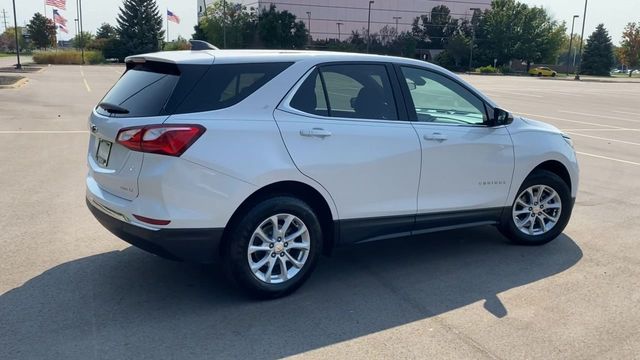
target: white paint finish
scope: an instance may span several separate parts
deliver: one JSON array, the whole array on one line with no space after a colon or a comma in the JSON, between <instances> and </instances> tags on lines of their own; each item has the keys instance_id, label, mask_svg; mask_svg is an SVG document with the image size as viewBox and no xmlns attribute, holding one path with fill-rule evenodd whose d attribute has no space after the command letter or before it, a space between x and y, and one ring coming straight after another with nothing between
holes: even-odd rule
<instances>
[{"instance_id":1,"label":"white paint finish","mask_svg":"<svg viewBox=\"0 0 640 360\"><path fill-rule=\"evenodd\" d=\"M422 142L422 171L418 199L418 213L422 213L500 207L505 206L513 172L514 160L512 140L505 126L496 128L449 125L436 125L425 123L415 123L414 126ZM442 134L447 139L442 141L425 140L424 137L434 133Z\"/></svg>"},{"instance_id":2,"label":"white paint finish","mask_svg":"<svg viewBox=\"0 0 640 360\"><path fill-rule=\"evenodd\" d=\"M108 117L100 115L94 110L91 115L89 127L95 126L95 131L91 131L87 160L89 169L89 176L94 178L101 187L113 194L128 200L131 200L138 196L138 183L137 179L143 162L143 153L132 151L119 144L115 140L119 130L126 127L137 126L142 126L150 124L160 124L166 120L167 116L129 118L123 117ZM112 143L108 162L106 167L98 164L96 160L96 155L100 138Z\"/></svg>"},{"instance_id":3,"label":"white paint finish","mask_svg":"<svg viewBox=\"0 0 640 360\"><path fill-rule=\"evenodd\" d=\"M416 196L420 173L420 145L415 131L409 122L343 119L316 118L278 110L274 113L287 147L295 163L301 172L323 185L332 196L342 219L413 214L416 212ZM324 139L314 137L301 136L301 132L313 128L326 130L332 134Z\"/></svg>"},{"instance_id":4,"label":"white paint finish","mask_svg":"<svg viewBox=\"0 0 640 360\"><path fill-rule=\"evenodd\" d=\"M492 107L495 103L454 74L431 64L415 60L373 55L295 51L216 51L216 63L275 61L294 61L293 65L237 105L221 110L154 118L106 118L93 113L91 120L98 125L97 136L112 141L121 127L159 123L201 124L208 130L179 158L130 152L115 143L109 168L102 169L92 161L96 145L95 136L91 137L89 156L90 171L87 180L88 195L124 214L134 214L172 221L168 228L224 227L233 213L247 197L262 187L281 181L295 181L309 185L324 197L335 219L401 215L423 212L503 206L513 201L520 184L535 166L547 160L558 160L567 167L572 177L572 196L576 195L578 170L574 152L553 126L539 122L517 119L510 126L495 128L433 125L395 121L320 118L294 111L286 106L301 78L315 65L332 61L355 61L394 62L413 65L448 75L466 85ZM432 132L436 129L446 132L447 140L441 143L421 140L425 132ZM167 57L171 61L190 63L189 52L174 54L154 54L151 58ZM324 139L301 136L300 131L321 128L332 134ZM130 195L121 191L129 186L134 190ZM122 173L123 168L136 175L129 177ZM497 185L479 185L498 181Z\"/></svg>"},{"instance_id":5,"label":"white paint finish","mask_svg":"<svg viewBox=\"0 0 640 360\"><path fill-rule=\"evenodd\" d=\"M508 203L512 203L516 196L520 186L533 169L544 162L552 160L560 162L568 171L571 178L571 191L572 197L576 197L579 183L579 169L574 149L564 140L561 133L557 128L545 123L528 119L516 118L512 124L508 126L514 145L515 165L513 179L513 184L509 193Z\"/></svg>"}]
</instances>

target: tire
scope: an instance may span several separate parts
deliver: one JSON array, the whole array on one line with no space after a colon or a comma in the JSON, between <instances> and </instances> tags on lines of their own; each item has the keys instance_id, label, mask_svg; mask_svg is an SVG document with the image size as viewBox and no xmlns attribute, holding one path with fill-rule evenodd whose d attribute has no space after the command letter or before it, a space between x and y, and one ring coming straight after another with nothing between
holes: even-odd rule
<instances>
[{"instance_id":1,"label":"tire","mask_svg":"<svg viewBox=\"0 0 640 360\"><path fill-rule=\"evenodd\" d=\"M540 245L550 242L559 236L566 226L571 215L573 204L569 187L558 175L546 170L536 170L527 177L519 189L513 204L503 212L501 221L499 225L499 231L514 243L525 245ZM535 199L542 192L541 201ZM525 208L524 204L531 205ZM521 226L518 228L517 220ZM552 190L557 195L553 195ZM557 220L552 223L552 219Z\"/></svg>"},{"instance_id":2,"label":"tire","mask_svg":"<svg viewBox=\"0 0 640 360\"><path fill-rule=\"evenodd\" d=\"M288 196L277 196L262 201L249 210L236 224L231 226L223 254L223 261L229 276L242 290L252 297L262 299L271 299L289 294L301 286L311 274L321 253L322 245L322 230L318 218L310 206L296 198ZM274 217L280 230L285 230L283 235L273 232ZM286 239L296 233L301 233L287 242ZM258 229L262 230L262 235L258 234ZM285 229L288 220L290 225ZM294 261L300 265L294 266ZM256 250L258 247L265 250ZM252 271L251 264L255 266Z\"/></svg>"},{"instance_id":3,"label":"tire","mask_svg":"<svg viewBox=\"0 0 640 360\"><path fill-rule=\"evenodd\" d=\"M542 73L538 73L537 76L540 77L542 76Z\"/></svg>"},{"instance_id":4,"label":"tire","mask_svg":"<svg viewBox=\"0 0 640 360\"><path fill-rule=\"evenodd\" d=\"M555 73L552 73L551 77L556 77L557 73L553 72Z\"/></svg>"}]
</instances>

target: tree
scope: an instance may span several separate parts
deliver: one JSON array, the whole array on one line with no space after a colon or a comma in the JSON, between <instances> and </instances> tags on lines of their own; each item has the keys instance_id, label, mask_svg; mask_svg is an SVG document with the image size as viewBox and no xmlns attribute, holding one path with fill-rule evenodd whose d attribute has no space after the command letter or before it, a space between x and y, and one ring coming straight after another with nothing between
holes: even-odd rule
<instances>
[{"instance_id":1,"label":"tree","mask_svg":"<svg viewBox=\"0 0 640 360\"><path fill-rule=\"evenodd\" d=\"M226 48L247 48L257 45L256 33L257 25L257 16L253 9L248 9L245 5L237 4L227 1L218 0L207 6L206 16L194 28L195 33L191 36L197 40L203 40L224 49L225 30L226 32Z\"/></svg>"},{"instance_id":2,"label":"tree","mask_svg":"<svg viewBox=\"0 0 640 360\"><path fill-rule=\"evenodd\" d=\"M527 71L529 71L531 63L537 62L556 63L559 53L566 31L566 27L564 23L559 24L551 18L544 8L538 7L533 7L525 9L522 19L523 23L515 51L515 56L527 63Z\"/></svg>"},{"instance_id":3,"label":"tree","mask_svg":"<svg viewBox=\"0 0 640 360\"><path fill-rule=\"evenodd\" d=\"M77 48L85 48L89 47L89 45L93 43L94 39L94 36L89 32L81 32L72 39L73 46Z\"/></svg>"},{"instance_id":4,"label":"tree","mask_svg":"<svg viewBox=\"0 0 640 360\"><path fill-rule=\"evenodd\" d=\"M186 39L181 36L178 36L177 39L165 44L165 46L164 50L167 51L185 50L189 50L191 47L189 43Z\"/></svg>"},{"instance_id":5,"label":"tree","mask_svg":"<svg viewBox=\"0 0 640 360\"><path fill-rule=\"evenodd\" d=\"M15 39L15 27L8 27L2 35L0 35L0 50L13 52L16 50ZM23 28L18 26L18 41L21 51L25 49L27 44L23 36Z\"/></svg>"},{"instance_id":6,"label":"tree","mask_svg":"<svg viewBox=\"0 0 640 360\"><path fill-rule=\"evenodd\" d=\"M98 28L96 32L95 39L109 39L116 38L117 36L117 29L111 25L107 23L102 23L102 25Z\"/></svg>"},{"instance_id":7,"label":"tree","mask_svg":"<svg viewBox=\"0 0 640 360\"><path fill-rule=\"evenodd\" d=\"M619 52L621 62L630 69L629 76L631 77L634 69L640 68L640 23L637 24L633 23L629 23L625 28L623 34L623 40Z\"/></svg>"},{"instance_id":8,"label":"tree","mask_svg":"<svg viewBox=\"0 0 640 360\"><path fill-rule=\"evenodd\" d=\"M458 27L458 21L452 18L450 14L450 9L444 5L440 5L432 8L429 14L418 17L414 20L412 27L412 32L413 36L420 40L420 46L429 49L445 49L447 39L455 32Z\"/></svg>"},{"instance_id":9,"label":"tree","mask_svg":"<svg viewBox=\"0 0 640 360\"><path fill-rule=\"evenodd\" d=\"M492 63L495 58L498 64L505 64L514 58L526 61L528 68L532 62L555 62L559 53L566 30L564 23L558 23L554 21L545 9L540 7L529 7L525 4L512 0L494 0L490 9L484 11L478 22L476 33L478 51L473 53L484 63Z\"/></svg>"},{"instance_id":10,"label":"tree","mask_svg":"<svg viewBox=\"0 0 640 360\"><path fill-rule=\"evenodd\" d=\"M613 45L607 31L604 27L604 24L599 24L596 29L591 35L587 41L582 59L581 71L585 74L606 76L610 74L610 71L613 66Z\"/></svg>"},{"instance_id":11,"label":"tree","mask_svg":"<svg viewBox=\"0 0 640 360\"><path fill-rule=\"evenodd\" d=\"M268 10L263 10L258 17L258 35L261 42L266 48L296 49L303 48L307 41L308 35L304 22L300 21L296 21L296 16L288 11L277 11L275 5L271 4Z\"/></svg>"},{"instance_id":12,"label":"tree","mask_svg":"<svg viewBox=\"0 0 640 360\"><path fill-rule=\"evenodd\" d=\"M155 0L125 0L117 18L117 32L122 52L118 57L121 59L126 56L142 53L153 52L160 50L160 44L163 40L164 34L162 27L163 20L159 12Z\"/></svg>"},{"instance_id":13,"label":"tree","mask_svg":"<svg viewBox=\"0 0 640 360\"><path fill-rule=\"evenodd\" d=\"M54 46L56 41L56 32L57 28L53 21L37 12L26 26L32 41L36 48L42 49Z\"/></svg>"}]
</instances>

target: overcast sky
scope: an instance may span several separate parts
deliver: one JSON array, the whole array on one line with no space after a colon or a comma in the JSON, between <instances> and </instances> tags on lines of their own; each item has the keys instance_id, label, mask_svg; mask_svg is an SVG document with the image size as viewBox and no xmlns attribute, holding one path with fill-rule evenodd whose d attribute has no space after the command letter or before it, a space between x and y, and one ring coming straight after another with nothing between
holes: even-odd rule
<instances>
[{"instance_id":1,"label":"overcast sky","mask_svg":"<svg viewBox=\"0 0 640 360\"><path fill-rule=\"evenodd\" d=\"M640 22L640 0L590 0L589 4L585 29L585 37L592 32L598 23L604 23L610 34L614 43L619 44L623 28L630 21ZM166 8L170 10L181 18L181 24L169 23L169 35L172 40L179 35L189 39L197 20L196 0L156 0L166 24ZM101 23L106 22L115 25L119 6L123 4L121 0L83 0L83 23L85 31L94 32ZM572 15L577 14L581 17L576 23L576 33L581 31L584 0L523 0L527 4L532 5L545 6L557 20L567 20L569 31ZM44 0L16 0L18 20L18 25L24 25L36 12L44 12ZM76 0L67 0L67 10L60 13L69 20L69 36L59 32L60 39L67 39L73 36L75 30L73 20L76 16ZM11 0L0 0L0 11L4 8L7 12L8 21L11 25L13 21L11 11L12 7ZM52 17L52 8L47 6L47 16ZM0 27L4 32L4 25L0 14Z\"/></svg>"}]
</instances>

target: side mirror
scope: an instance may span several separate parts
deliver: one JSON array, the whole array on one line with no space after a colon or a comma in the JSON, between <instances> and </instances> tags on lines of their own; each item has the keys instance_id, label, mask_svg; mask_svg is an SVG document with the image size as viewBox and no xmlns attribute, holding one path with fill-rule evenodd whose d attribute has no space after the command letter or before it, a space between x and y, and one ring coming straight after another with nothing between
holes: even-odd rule
<instances>
[{"instance_id":1,"label":"side mirror","mask_svg":"<svg viewBox=\"0 0 640 360\"><path fill-rule=\"evenodd\" d=\"M497 126L506 125L510 124L513 120L513 118L511 114L507 111L503 109L499 108L494 108L493 111L494 116L493 121L493 126Z\"/></svg>"},{"instance_id":2,"label":"side mirror","mask_svg":"<svg viewBox=\"0 0 640 360\"><path fill-rule=\"evenodd\" d=\"M415 90L417 88L417 84L413 81L408 79L406 80L407 84L407 85L410 91L413 90Z\"/></svg>"}]
</instances>

